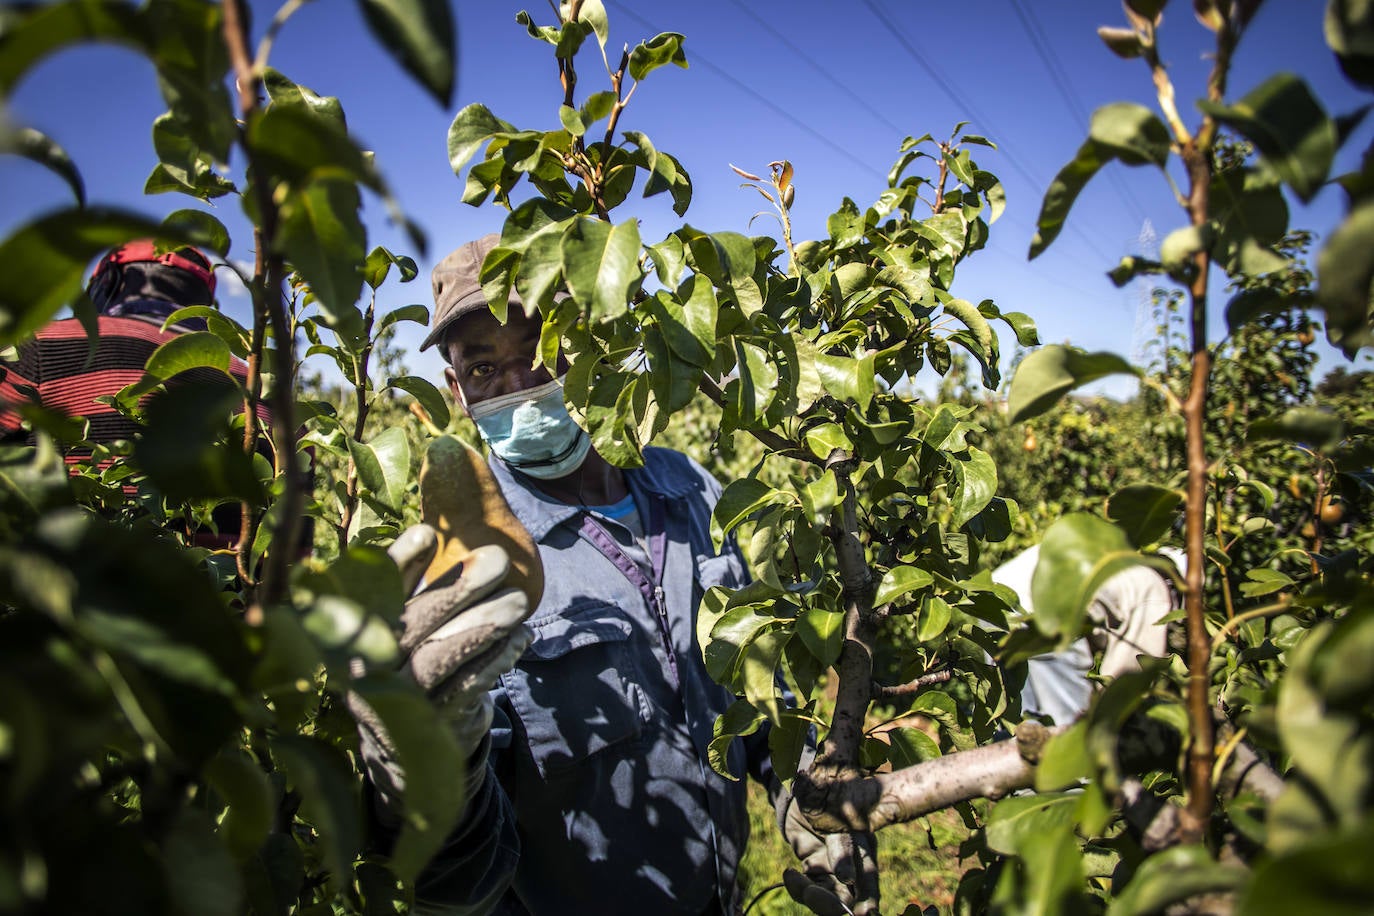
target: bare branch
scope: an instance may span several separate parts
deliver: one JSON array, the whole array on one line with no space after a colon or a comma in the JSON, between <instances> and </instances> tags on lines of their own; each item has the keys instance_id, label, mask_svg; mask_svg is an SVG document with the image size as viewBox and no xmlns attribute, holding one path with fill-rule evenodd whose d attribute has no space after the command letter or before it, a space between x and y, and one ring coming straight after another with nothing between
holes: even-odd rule
<instances>
[{"instance_id":1,"label":"bare branch","mask_svg":"<svg viewBox=\"0 0 1374 916\"><path fill-rule=\"evenodd\" d=\"M885 686L874 682L871 688L873 699L901 699L911 697L927 687L947 682L952 678L952 671L946 668L924 674L906 684L890 686Z\"/></svg>"}]
</instances>

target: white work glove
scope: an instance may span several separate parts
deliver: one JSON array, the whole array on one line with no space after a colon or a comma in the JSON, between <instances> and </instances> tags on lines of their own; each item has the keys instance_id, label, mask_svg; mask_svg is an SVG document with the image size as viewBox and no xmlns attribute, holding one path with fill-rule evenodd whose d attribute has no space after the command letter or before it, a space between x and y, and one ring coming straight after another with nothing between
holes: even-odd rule
<instances>
[{"instance_id":1,"label":"white work glove","mask_svg":"<svg viewBox=\"0 0 1374 916\"><path fill-rule=\"evenodd\" d=\"M789 791L780 788L774 796L774 808L780 830L802 864L802 872L787 868L784 873L784 885L793 899L820 916L843 916L854 913L857 885L865 877L855 873L856 855L867 860L871 872L876 854L876 844L872 833L818 833L810 824ZM877 902L877 892L874 886L866 896Z\"/></svg>"},{"instance_id":2,"label":"white work glove","mask_svg":"<svg viewBox=\"0 0 1374 916\"><path fill-rule=\"evenodd\" d=\"M530 642L531 634L523 624L530 611L525 593L517 589L499 590L509 570L509 558L501 547L489 546L475 549L467 560L407 600L402 616L399 642L402 653L401 670L424 691L456 737L460 752L467 758L466 798L474 797L484 778L493 710L489 692L501 674L511 669ZM384 726L362 699L351 693L348 702L359 724L362 756L373 782L389 803L402 797L405 779ZM401 571L407 593L413 589L437 550L436 532L426 524L407 528L387 552Z\"/></svg>"}]
</instances>

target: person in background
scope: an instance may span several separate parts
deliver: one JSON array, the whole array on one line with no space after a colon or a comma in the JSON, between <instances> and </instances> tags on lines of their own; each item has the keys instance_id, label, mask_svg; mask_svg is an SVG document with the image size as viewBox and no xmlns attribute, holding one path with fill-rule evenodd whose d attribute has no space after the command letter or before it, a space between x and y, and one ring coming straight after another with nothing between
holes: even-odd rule
<instances>
[{"instance_id":1,"label":"person in background","mask_svg":"<svg viewBox=\"0 0 1374 916\"><path fill-rule=\"evenodd\" d=\"M716 554L709 519L722 488L698 463L675 451L647 447L642 468L620 469L604 459L565 408L561 379L535 363L542 319L527 314L513 291L506 324L493 317L478 280L483 259L499 240L492 234L450 253L433 271L435 312L421 349L437 345L447 360L447 386L491 450L490 467L514 513L538 544L546 581L543 598L523 628L524 595L501 587L502 563L474 562L457 583L433 583L409 600L402 620L405 633L441 632L414 645L407 667L447 720L469 758L466 812L416 886L417 913L706 914L738 912L735 872L748 836L744 783L717 775L707 761L715 720L734 699L707 676L695 632L698 606L712 586L742 587L749 580L735 544ZM739 778L749 773L781 798L779 822L814 883L844 896L827 846L786 801L769 766L766 734L762 731L731 745L727 766ZM362 748L383 820L402 817L404 775L377 734L362 724Z\"/></svg>"},{"instance_id":2,"label":"person in background","mask_svg":"<svg viewBox=\"0 0 1374 916\"><path fill-rule=\"evenodd\" d=\"M74 317L51 322L18 347L17 361L0 365L0 441L31 444L35 437L24 428L23 406L36 405L88 421L86 442L70 449L64 457L70 466L89 459L93 445L133 440L140 432L139 424L100 399L141 380L147 360L159 346L181 333L206 329L203 318L184 321L163 330L165 320L182 307L213 304L216 281L210 261L192 246L160 251L152 239L132 241L107 253L97 262L86 291L97 312L96 340L92 341L81 321ZM237 539L239 508L226 506L215 513L216 531L197 530L195 545L215 549L229 547ZM194 368L178 375L170 383L229 387L233 384L229 377L211 368ZM247 365L234 357L228 370L241 385L246 381ZM260 403L257 413L264 429L270 425L270 411Z\"/></svg>"},{"instance_id":3,"label":"person in background","mask_svg":"<svg viewBox=\"0 0 1374 916\"><path fill-rule=\"evenodd\" d=\"M1021 700L1024 714L1050 717L1055 724L1069 724L1087 710L1095 687L1088 673L1092 671L1108 679L1139 668L1138 656L1164 657L1169 652L1168 627L1162 620L1181 606L1181 598L1168 577L1152 567L1135 565L1109 578L1094 595L1087 612L1094 626L1090 634L1077 640L1065 650L1031 658ZM1014 589L1026 614L1034 612L1030 586L1041 548L1036 544L993 570L993 581ZM1182 570L1183 556L1179 551L1167 548L1159 552Z\"/></svg>"}]
</instances>

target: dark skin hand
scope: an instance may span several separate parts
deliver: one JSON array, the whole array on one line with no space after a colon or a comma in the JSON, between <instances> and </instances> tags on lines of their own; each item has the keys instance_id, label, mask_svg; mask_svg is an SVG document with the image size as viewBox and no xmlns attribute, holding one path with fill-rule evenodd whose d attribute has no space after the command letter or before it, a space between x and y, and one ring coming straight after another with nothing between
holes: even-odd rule
<instances>
[{"instance_id":1,"label":"dark skin hand","mask_svg":"<svg viewBox=\"0 0 1374 916\"><path fill-rule=\"evenodd\" d=\"M449 358L450 366L445 369L445 379L455 399L470 417L470 407L492 398L541 386L553 380L553 375L536 359L542 320L537 316L527 316L521 307L513 304L503 325L486 309L477 309L464 315L449 326L442 348ZM551 480L530 478L531 483L547 496L570 505L608 505L623 499L628 493L623 474L592 449L580 467L564 477ZM560 353L557 367L560 374L566 371L567 362Z\"/></svg>"}]
</instances>

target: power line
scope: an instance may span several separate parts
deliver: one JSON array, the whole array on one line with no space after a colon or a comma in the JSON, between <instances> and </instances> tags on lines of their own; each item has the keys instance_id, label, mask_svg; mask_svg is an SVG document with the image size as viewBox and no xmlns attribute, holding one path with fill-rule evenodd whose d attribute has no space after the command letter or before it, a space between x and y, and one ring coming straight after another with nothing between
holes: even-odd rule
<instances>
[{"instance_id":1,"label":"power line","mask_svg":"<svg viewBox=\"0 0 1374 916\"><path fill-rule=\"evenodd\" d=\"M868 172L885 180L886 173L879 170L828 136L800 120L793 114L697 52L693 52L692 59L730 84L791 123L804 132ZM662 32L657 26L616 0L607 0L608 4L651 31Z\"/></svg>"},{"instance_id":2,"label":"power line","mask_svg":"<svg viewBox=\"0 0 1374 916\"><path fill-rule=\"evenodd\" d=\"M1011 0L1012 7L1025 29L1037 54L1049 73L1061 97L1078 120L1080 128L1086 134L1089 130L1090 119L1087 110L1052 44L1044 32L1033 8L1028 9L1021 0ZM1146 220L1144 208L1130 187L1124 181L1119 170L1111 169L1107 173L1123 202L1134 208L1136 216L1143 224Z\"/></svg>"},{"instance_id":3,"label":"power line","mask_svg":"<svg viewBox=\"0 0 1374 916\"><path fill-rule=\"evenodd\" d=\"M829 69L817 61L813 57L765 19L752 10L743 0L730 0L738 9L761 27L834 87L838 89L852 101L897 133L906 133L907 129L896 124L884 113L870 104L863 96L833 76Z\"/></svg>"},{"instance_id":4,"label":"power line","mask_svg":"<svg viewBox=\"0 0 1374 916\"><path fill-rule=\"evenodd\" d=\"M950 99L986 132L995 135L991 120L983 114L953 86L942 75L919 51L894 21L889 17L871 0L862 0L864 5L876 19L880 21L907 53L945 94ZM1006 150L1001 150L1007 161L1033 188L1047 187L1045 183L1037 179L1022 163L1019 157ZM1102 259L1110 263L1116 260L1101 250L1094 239L1088 235L1077 224L1071 223L1066 227Z\"/></svg>"}]
</instances>

